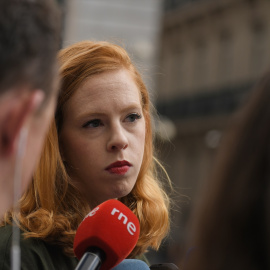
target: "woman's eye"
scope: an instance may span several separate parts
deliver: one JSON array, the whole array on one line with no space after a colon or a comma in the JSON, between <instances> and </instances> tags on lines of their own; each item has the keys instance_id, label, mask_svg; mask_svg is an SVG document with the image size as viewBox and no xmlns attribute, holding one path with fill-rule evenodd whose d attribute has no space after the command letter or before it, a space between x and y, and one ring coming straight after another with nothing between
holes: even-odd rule
<instances>
[{"instance_id":1,"label":"woman's eye","mask_svg":"<svg viewBox=\"0 0 270 270\"><path fill-rule=\"evenodd\" d=\"M89 121L84 124L83 127L86 128L84 127L91 128L96 128L100 126L101 126L101 120L97 119L96 119Z\"/></svg>"},{"instance_id":2,"label":"woman's eye","mask_svg":"<svg viewBox=\"0 0 270 270\"><path fill-rule=\"evenodd\" d=\"M126 117L126 120L129 122L134 122L139 119L141 119L142 116L140 114L136 113L133 113L129 115Z\"/></svg>"}]
</instances>

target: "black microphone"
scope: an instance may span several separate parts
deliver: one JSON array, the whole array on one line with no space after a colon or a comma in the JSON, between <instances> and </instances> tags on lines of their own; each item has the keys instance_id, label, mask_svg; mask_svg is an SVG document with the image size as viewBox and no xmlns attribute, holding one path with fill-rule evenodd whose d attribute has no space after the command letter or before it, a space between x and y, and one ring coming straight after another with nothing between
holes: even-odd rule
<instances>
[{"instance_id":1,"label":"black microphone","mask_svg":"<svg viewBox=\"0 0 270 270\"><path fill-rule=\"evenodd\" d=\"M150 270L179 270L179 269L175 264L171 263L162 263L158 264L154 264L150 266Z\"/></svg>"}]
</instances>

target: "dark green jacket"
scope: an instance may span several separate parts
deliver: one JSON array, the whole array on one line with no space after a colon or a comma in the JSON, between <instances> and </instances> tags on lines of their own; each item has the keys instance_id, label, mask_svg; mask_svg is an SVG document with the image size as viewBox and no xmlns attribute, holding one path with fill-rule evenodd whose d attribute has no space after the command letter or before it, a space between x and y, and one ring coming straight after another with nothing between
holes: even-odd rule
<instances>
[{"instance_id":1,"label":"dark green jacket","mask_svg":"<svg viewBox=\"0 0 270 270\"><path fill-rule=\"evenodd\" d=\"M32 238L24 239L21 234L21 270L75 270L78 260L74 257L69 257L64 254L59 246L51 245L39 239ZM8 225L0 228L0 270L10 270L10 253L12 238L12 226ZM146 257L143 255L137 258L149 264Z\"/></svg>"},{"instance_id":2,"label":"dark green jacket","mask_svg":"<svg viewBox=\"0 0 270 270\"><path fill-rule=\"evenodd\" d=\"M21 270L58 270L62 269L69 270L74 270L78 262L78 260L74 257L69 257L63 254L61 248L57 247L58 246L48 244L42 240L31 238L27 239L23 239L23 236L21 236ZM10 270L10 251L12 239L12 226L8 225L0 228L0 270Z\"/></svg>"}]
</instances>

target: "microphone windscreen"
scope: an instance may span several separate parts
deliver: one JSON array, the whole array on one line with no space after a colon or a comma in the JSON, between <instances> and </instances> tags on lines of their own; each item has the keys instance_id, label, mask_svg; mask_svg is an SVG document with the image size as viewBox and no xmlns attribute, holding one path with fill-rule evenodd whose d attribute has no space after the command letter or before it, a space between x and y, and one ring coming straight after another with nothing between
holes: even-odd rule
<instances>
[{"instance_id":1,"label":"microphone windscreen","mask_svg":"<svg viewBox=\"0 0 270 270\"><path fill-rule=\"evenodd\" d=\"M140 260L136 259L125 259L118 265L111 270L150 270L149 266L144 262Z\"/></svg>"},{"instance_id":2,"label":"microphone windscreen","mask_svg":"<svg viewBox=\"0 0 270 270\"><path fill-rule=\"evenodd\" d=\"M140 231L139 222L137 218L129 208L117 200L113 199L106 201L95 208L86 216L79 226L76 233L74 241L74 252L79 261L83 255L92 247L96 247L104 251L106 256L105 260L102 264L101 269L110 269L118 264L128 256L135 246L138 240Z\"/></svg>"}]
</instances>

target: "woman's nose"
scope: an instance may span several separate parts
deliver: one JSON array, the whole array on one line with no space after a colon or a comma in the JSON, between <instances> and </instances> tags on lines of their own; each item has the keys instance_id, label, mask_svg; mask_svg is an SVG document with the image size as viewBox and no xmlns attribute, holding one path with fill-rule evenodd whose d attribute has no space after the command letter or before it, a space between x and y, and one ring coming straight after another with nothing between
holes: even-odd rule
<instances>
[{"instance_id":1,"label":"woman's nose","mask_svg":"<svg viewBox=\"0 0 270 270\"><path fill-rule=\"evenodd\" d=\"M107 145L108 152L109 151L123 150L126 149L128 146L128 140L124 131L121 127L115 127L115 128L111 130L111 132Z\"/></svg>"}]
</instances>

